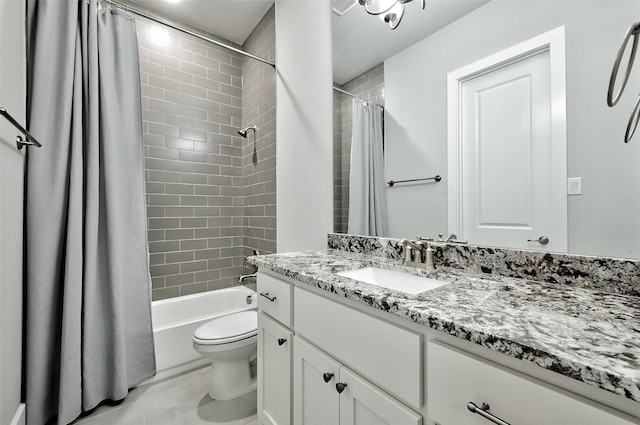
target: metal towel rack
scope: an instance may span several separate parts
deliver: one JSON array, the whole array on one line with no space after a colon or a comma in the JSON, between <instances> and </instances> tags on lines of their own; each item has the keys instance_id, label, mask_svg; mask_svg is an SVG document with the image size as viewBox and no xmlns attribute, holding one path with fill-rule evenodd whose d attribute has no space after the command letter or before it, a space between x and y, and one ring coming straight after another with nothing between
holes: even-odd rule
<instances>
[{"instance_id":1,"label":"metal towel rack","mask_svg":"<svg viewBox=\"0 0 640 425\"><path fill-rule=\"evenodd\" d=\"M0 115L4 116L4 117L20 131L23 133L27 140L28 141L23 140L22 136L18 135L16 139L17 149L21 150L23 146L27 146L32 145L38 147L42 146L31 134L14 119L4 107L0 107Z\"/></svg>"},{"instance_id":2,"label":"metal towel rack","mask_svg":"<svg viewBox=\"0 0 640 425\"><path fill-rule=\"evenodd\" d=\"M442 178L441 177L440 175L435 175L437 176L426 178L400 180L397 181L391 180L386 183L391 187L398 183L414 182L419 181L435 180L435 182L440 182Z\"/></svg>"},{"instance_id":3,"label":"metal towel rack","mask_svg":"<svg viewBox=\"0 0 640 425\"><path fill-rule=\"evenodd\" d=\"M615 60L610 79L607 96L607 104L611 107L615 106L619 100L625 88L628 81L637 51L640 32L640 22L636 22L630 26L626 32ZM633 136L640 120L640 96L635 105L628 122L624 140L626 144ZM615 86L621 62L628 45L631 39L633 40L630 54L622 82L618 91L614 94Z\"/></svg>"}]
</instances>

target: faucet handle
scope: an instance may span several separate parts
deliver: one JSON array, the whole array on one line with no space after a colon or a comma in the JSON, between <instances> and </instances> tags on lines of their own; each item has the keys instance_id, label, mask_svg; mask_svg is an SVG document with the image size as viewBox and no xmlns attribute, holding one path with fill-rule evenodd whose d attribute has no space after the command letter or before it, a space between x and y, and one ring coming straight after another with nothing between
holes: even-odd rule
<instances>
[{"instance_id":1,"label":"faucet handle","mask_svg":"<svg viewBox=\"0 0 640 425\"><path fill-rule=\"evenodd\" d=\"M419 235L417 237L416 235L416 240L419 241L433 241L433 238L426 237L426 238Z\"/></svg>"}]
</instances>

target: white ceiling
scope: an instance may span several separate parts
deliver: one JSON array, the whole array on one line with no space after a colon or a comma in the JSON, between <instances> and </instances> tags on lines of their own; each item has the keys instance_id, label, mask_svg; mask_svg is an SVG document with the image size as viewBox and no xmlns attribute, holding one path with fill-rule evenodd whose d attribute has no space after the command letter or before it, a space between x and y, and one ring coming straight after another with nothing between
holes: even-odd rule
<instances>
[{"instance_id":1,"label":"white ceiling","mask_svg":"<svg viewBox=\"0 0 640 425\"><path fill-rule=\"evenodd\" d=\"M420 9L420 2L417 0L406 4L405 16L397 29L392 30L376 16L368 15L361 6L357 5L342 16L333 13L333 59L334 81L342 84L392 56L484 4L490 0L427 0L426 9ZM191 24L206 30L216 35L241 45L273 4L275 0L133 0L151 10Z\"/></svg>"},{"instance_id":2,"label":"white ceiling","mask_svg":"<svg viewBox=\"0 0 640 425\"><path fill-rule=\"evenodd\" d=\"M343 84L348 81L410 46L430 35L484 4L490 0L427 0L425 10L421 9L420 1L416 0L406 4L404 16L399 26L393 30L377 16L367 14L363 7L358 5L342 16L333 15L333 65L334 81L339 84Z\"/></svg>"},{"instance_id":3,"label":"white ceiling","mask_svg":"<svg viewBox=\"0 0 640 425\"><path fill-rule=\"evenodd\" d=\"M150 10L171 18L178 19L233 42L242 45L247 38L273 4L275 0L152 0L133 0L134 2L146 7Z\"/></svg>"}]
</instances>

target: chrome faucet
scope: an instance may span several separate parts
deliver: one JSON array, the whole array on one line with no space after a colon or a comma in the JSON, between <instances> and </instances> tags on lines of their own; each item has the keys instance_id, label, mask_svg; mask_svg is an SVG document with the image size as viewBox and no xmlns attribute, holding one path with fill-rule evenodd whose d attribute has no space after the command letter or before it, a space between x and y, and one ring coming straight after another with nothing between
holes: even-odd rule
<instances>
[{"instance_id":1,"label":"chrome faucet","mask_svg":"<svg viewBox=\"0 0 640 425\"><path fill-rule=\"evenodd\" d=\"M429 270L435 269L434 252L433 247L439 247L443 248L451 244L466 244L468 241L458 240L456 234L450 234L444 237L444 234L440 233L437 240L430 238L425 238L417 235L415 242L407 239L400 239L399 244L405 247L405 254L403 264L407 266L422 268Z\"/></svg>"},{"instance_id":2,"label":"chrome faucet","mask_svg":"<svg viewBox=\"0 0 640 425\"><path fill-rule=\"evenodd\" d=\"M456 234L452 233L448 235L443 239L444 234L443 233L439 233L438 235L439 239L435 242L442 244L467 244L467 241L459 240L457 238Z\"/></svg>"},{"instance_id":3,"label":"chrome faucet","mask_svg":"<svg viewBox=\"0 0 640 425\"><path fill-rule=\"evenodd\" d=\"M403 265L413 267L426 268L426 264L423 260L423 250L425 246L423 242L419 240L414 242L410 240L406 239L401 239L398 243L404 247L404 258Z\"/></svg>"},{"instance_id":4,"label":"chrome faucet","mask_svg":"<svg viewBox=\"0 0 640 425\"><path fill-rule=\"evenodd\" d=\"M439 232L438 236L438 240L434 241L433 239L427 238L427 246L425 258L425 268L431 270L436 268L433 255L434 252L433 247L439 247L443 248L451 244L467 244L468 241L458 240L456 235L452 233L443 238L444 234Z\"/></svg>"},{"instance_id":5,"label":"chrome faucet","mask_svg":"<svg viewBox=\"0 0 640 425\"><path fill-rule=\"evenodd\" d=\"M238 282L243 283L244 281L245 280L251 278L256 278L257 276L257 272L255 272L253 273L239 276L238 281ZM252 250L252 255L255 256L260 255L259 251L255 249ZM254 265L253 267L252 265L251 267L255 269ZM245 261L246 263L246 259L245 257Z\"/></svg>"},{"instance_id":6,"label":"chrome faucet","mask_svg":"<svg viewBox=\"0 0 640 425\"><path fill-rule=\"evenodd\" d=\"M251 278L255 278L257 277L257 273L253 273L251 274L245 275L241 275L238 280L238 282L242 283L245 280Z\"/></svg>"}]
</instances>

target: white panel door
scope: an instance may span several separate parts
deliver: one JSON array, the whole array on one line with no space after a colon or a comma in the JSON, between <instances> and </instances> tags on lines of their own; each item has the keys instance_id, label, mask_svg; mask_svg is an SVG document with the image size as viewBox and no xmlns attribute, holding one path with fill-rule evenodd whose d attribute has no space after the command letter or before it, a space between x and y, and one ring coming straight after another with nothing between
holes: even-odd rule
<instances>
[{"instance_id":1,"label":"white panel door","mask_svg":"<svg viewBox=\"0 0 640 425\"><path fill-rule=\"evenodd\" d=\"M340 395L340 425L422 425L422 417L381 390L363 379L343 366L340 370L340 383L345 384L344 390ZM387 367L381 363L380 367Z\"/></svg>"},{"instance_id":2,"label":"white panel door","mask_svg":"<svg viewBox=\"0 0 640 425\"><path fill-rule=\"evenodd\" d=\"M455 137L448 142L455 143L456 176L457 188L449 194L457 198L457 228L452 229L459 237L475 244L522 249L538 249L560 252L567 251L566 174L566 138L558 137L558 117L554 115L554 103L559 94L554 93L555 69L551 66L552 52L548 45L528 51L532 45L525 43L521 50L511 50L512 57L499 56L496 61L490 58L478 64L476 69L466 69L467 75L458 75L453 86L457 100Z\"/></svg>"},{"instance_id":3,"label":"white panel door","mask_svg":"<svg viewBox=\"0 0 640 425\"><path fill-rule=\"evenodd\" d=\"M293 370L294 378L293 390L294 398L293 405L294 415L294 425L339 425L339 395L334 384L338 383L340 365L335 361L299 337L294 337L294 366Z\"/></svg>"},{"instance_id":4,"label":"white panel door","mask_svg":"<svg viewBox=\"0 0 640 425\"><path fill-rule=\"evenodd\" d=\"M259 419L266 425L291 425L291 380L292 332L278 323L263 312L258 312L258 398L257 407Z\"/></svg>"}]
</instances>

